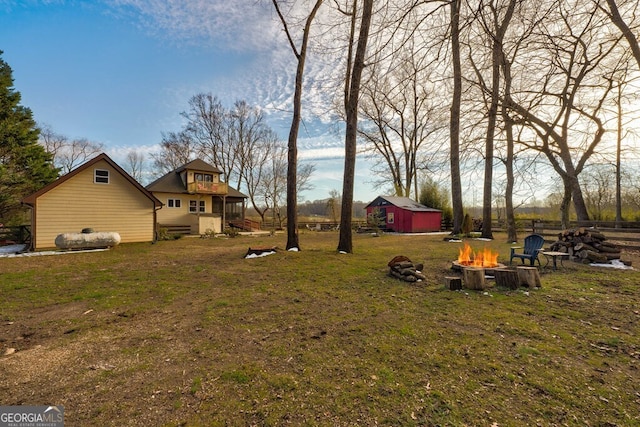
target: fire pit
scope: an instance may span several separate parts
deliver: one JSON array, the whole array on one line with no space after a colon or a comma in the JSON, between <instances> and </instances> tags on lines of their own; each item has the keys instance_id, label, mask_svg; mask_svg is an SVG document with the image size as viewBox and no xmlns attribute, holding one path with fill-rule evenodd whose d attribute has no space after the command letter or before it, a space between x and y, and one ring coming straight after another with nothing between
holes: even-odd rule
<instances>
[{"instance_id":1,"label":"fire pit","mask_svg":"<svg viewBox=\"0 0 640 427\"><path fill-rule=\"evenodd\" d=\"M485 275L493 275L493 269L505 268L505 265L498 262L498 258L499 254L486 247L481 251L477 252L474 252L468 243L465 243L463 248L460 249L458 259L453 261L451 268L456 271L461 271L466 267L485 268Z\"/></svg>"},{"instance_id":2,"label":"fire pit","mask_svg":"<svg viewBox=\"0 0 640 427\"><path fill-rule=\"evenodd\" d=\"M476 290L481 290L485 289L485 279L488 275L491 279L495 278L496 286L507 287L511 289L516 289L521 285L532 288L541 286L540 279L537 268L535 267L520 266L516 269L508 268L497 260L499 254L485 247L481 252L475 253L467 243L460 250L458 260L453 261L451 269L462 273L465 288ZM450 282L449 288L452 289L451 284L456 282Z\"/></svg>"}]
</instances>

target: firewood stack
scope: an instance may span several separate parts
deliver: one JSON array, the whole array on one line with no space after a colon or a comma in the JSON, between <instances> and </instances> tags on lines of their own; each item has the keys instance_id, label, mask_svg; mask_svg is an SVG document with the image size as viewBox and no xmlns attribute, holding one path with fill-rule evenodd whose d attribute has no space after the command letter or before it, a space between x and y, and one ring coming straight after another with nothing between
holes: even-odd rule
<instances>
[{"instance_id":1,"label":"firewood stack","mask_svg":"<svg viewBox=\"0 0 640 427\"><path fill-rule=\"evenodd\" d=\"M609 263L613 260L620 259L621 255L621 250L614 244L607 241L605 235L595 230L582 227L572 230L565 230L558 234L558 241L552 244L548 250L567 253L579 262L587 264L592 263Z\"/></svg>"},{"instance_id":2,"label":"firewood stack","mask_svg":"<svg viewBox=\"0 0 640 427\"><path fill-rule=\"evenodd\" d=\"M407 282L415 282L425 280L426 276L422 272L423 264L414 264L410 259L405 256L395 256L388 264L389 268L389 275L391 276Z\"/></svg>"}]
</instances>

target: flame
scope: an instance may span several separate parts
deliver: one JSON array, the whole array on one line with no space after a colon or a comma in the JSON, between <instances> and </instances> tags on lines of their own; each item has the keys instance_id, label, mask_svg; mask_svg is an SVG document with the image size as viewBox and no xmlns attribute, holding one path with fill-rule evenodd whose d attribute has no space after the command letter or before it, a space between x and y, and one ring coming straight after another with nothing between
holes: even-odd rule
<instances>
[{"instance_id":1,"label":"flame","mask_svg":"<svg viewBox=\"0 0 640 427\"><path fill-rule=\"evenodd\" d=\"M476 253L472 249L469 244L465 242L464 247L459 249L458 261L461 265L479 267L495 267L498 263L498 258L499 254L486 247L483 250Z\"/></svg>"},{"instance_id":2,"label":"flame","mask_svg":"<svg viewBox=\"0 0 640 427\"><path fill-rule=\"evenodd\" d=\"M458 262L463 265L471 265L472 257L472 250L469 244L465 243L463 248L460 248L459 251Z\"/></svg>"}]
</instances>

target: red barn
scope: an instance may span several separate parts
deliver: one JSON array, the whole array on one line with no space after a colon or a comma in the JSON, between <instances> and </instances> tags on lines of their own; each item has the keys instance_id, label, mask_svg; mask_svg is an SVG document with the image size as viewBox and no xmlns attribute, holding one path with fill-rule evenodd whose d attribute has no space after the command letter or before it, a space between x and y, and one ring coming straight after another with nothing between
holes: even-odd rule
<instances>
[{"instance_id":1,"label":"red barn","mask_svg":"<svg viewBox=\"0 0 640 427\"><path fill-rule=\"evenodd\" d=\"M442 211L424 206L406 197L384 196L380 196L366 206L367 218L378 224L382 228L397 232L427 232L440 231L441 227Z\"/></svg>"}]
</instances>

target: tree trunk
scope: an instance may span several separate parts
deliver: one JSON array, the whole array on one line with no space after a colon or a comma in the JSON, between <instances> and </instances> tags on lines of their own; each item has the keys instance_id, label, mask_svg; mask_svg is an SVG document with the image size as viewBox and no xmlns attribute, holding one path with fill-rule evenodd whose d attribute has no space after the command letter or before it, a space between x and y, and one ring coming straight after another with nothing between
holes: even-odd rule
<instances>
[{"instance_id":1,"label":"tree trunk","mask_svg":"<svg viewBox=\"0 0 640 427\"><path fill-rule=\"evenodd\" d=\"M357 138L358 112L358 103L362 73L365 66L365 56L372 14L373 0L364 0L358 41L350 81L345 82L349 85L349 90L346 107L345 157L342 199L342 206L338 252L353 253L352 234L352 218Z\"/></svg>"},{"instance_id":2,"label":"tree trunk","mask_svg":"<svg viewBox=\"0 0 640 427\"><path fill-rule=\"evenodd\" d=\"M302 90L302 68L305 67L300 65L303 59L299 58L298 69L296 77L294 100L294 110L288 142L287 186L287 240L286 249L299 248L298 224L297 209L297 137L299 128L300 114L300 101L301 103L300 93Z\"/></svg>"},{"instance_id":3,"label":"tree trunk","mask_svg":"<svg viewBox=\"0 0 640 427\"><path fill-rule=\"evenodd\" d=\"M489 239L493 239L492 228L492 195L493 179L494 139L498 110L498 105L500 78L500 46L499 34L496 34L492 46L492 82L490 103L488 111L488 119L485 143L485 160L483 194L483 203L482 216L483 220L481 237Z\"/></svg>"},{"instance_id":4,"label":"tree trunk","mask_svg":"<svg viewBox=\"0 0 640 427\"><path fill-rule=\"evenodd\" d=\"M617 104L617 129L616 164L615 168L616 172L616 193L615 197L616 203L616 210L615 227L619 228L622 221L622 206L621 183L621 159L622 127L623 129L622 120L623 111L622 108L622 84L618 83ZM640 64L640 57L639 59L639 66Z\"/></svg>"},{"instance_id":5,"label":"tree trunk","mask_svg":"<svg viewBox=\"0 0 640 427\"><path fill-rule=\"evenodd\" d=\"M588 211L579 182L577 175L572 177L570 175L569 180L571 187L571 191L575 209L576 215L578 221L589 221L589 216Z\"/></svg>"},{"instance_id":6,"label":"tree trunk","mask_svg":"<svg viewBox=\"0 0 640 427\"><path fill-rule=\"evenodd\" d=\"M502 113L505 129L507 149L507 154L505 162L506 174L505 202L506 218L507 242L517 242L517 231L513 201L513 191L515 179L514 176L514 152L513 121L509 115L507 110L503 105ZM505 72L505 84L507 92L510 85L510 75Z\"/></svg>"},{"instance_id":7,"label":"tree trunk","mask_svg":"<svg viewBox=\"0 0 640 427\"><path fill-rule=\"evenodd\" d=\"M453 0L450 2L451 38L451 42L453 69L453 94L451 107L450 124L450 157L453 224L452 234L461 234L464 215L462 197L462 188L460 172L460 144L459 140L460 136L460 118L462 87L462 78L459 35L460 31L459 25L461 0Z\"/></svg>"},{"instance_id":8,"label":"tree trunk","mask_svg":"<svg viewBox=\"0 0 640 427\"><path fill-rule=\"evenodd\" d=\"M459 277L445 277L445 288L451 290L461 290L462 288L462 279Z\"/></svg>"},{"instance_id":9,"label":"tree trunk","mask_svg":"<svg viewBox=\"0 0 640 427\"><path fill-rule=\"evenodd\" d=\"M561 227L564 229L570 229L570 215L571 195L571 191L566 182L563 178L564 184L564 192L560 207L561 217Z\"/></svg>"},{"instance_id":10,"label":"tree trunk","mask_svg":"<svg viewBox=\"0 0 640 427\"><path fill-rule=\"evenodd\" d=\"M485 272L484 268L472 267L464 267L463 270L463 279L465 288L475 290L481 290L485 289Z\"/></svg>"},{"instance_id":11,"label":"tree trunk","mask_svg":"<svg viewBox=\"0 0 640 427\"><path fill-rule=\"evenodd\" d=\"M286 21L279 8L277 0L272 0L275 8L282 22L290 43L292 49L298 60L296 72L295 87L293 103L293 117L288 139L287 187L287 239L286 250L294 248L299 249L298 221L297 210L297 139L301 117L301 105L302 87L307 48L311 24L323 0L317 0L307 19L304 27L302 44L299 53L297 50L290 35Z\"/></svg>"},{"instance_id":12,"label":"tree trunk","mask_svg":"<svg viewBox=\"0 0 640 427\"><path fill-rule=\"evenodd\" d=\"M537 287L541 287L541 282L538 269L535 267L522 266L518 266L517 271L519 279L520 284L527 287L532 288Z\"/></svg>"},{"instance_id":13,"label":"tree trunk","mask_svg":"<svg viewBox=\"0 0 640 427\"><path fill-rule=\"evenodd\" d=\"M519 288L520 281L517 270L501 269L495 269L494 274L497 286L501 287L505 287L514 290Z\"/></svg>"},{"instance_id":14,"label":"tree trunk","mask_svg":"<svg viewBox=\"0 0 640 427\"><path fill-rule=\"evenodd\" d=\"M492 228L492 201L494 146L494 141L500 95L500 70L504 60L503 55L503 41L515 9L516 0L510 0L509 4L503 17L500 21L497 10L493 9L493 21L495 24L495 34L489 34L493 38L491 64L492 80L490 104L488 112L488 120L486 136L485 157L485 167L483 197L483 219L482 238L493 239Z\"/></svg>"}]
</instances>

